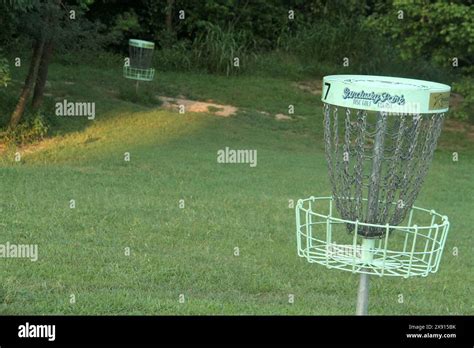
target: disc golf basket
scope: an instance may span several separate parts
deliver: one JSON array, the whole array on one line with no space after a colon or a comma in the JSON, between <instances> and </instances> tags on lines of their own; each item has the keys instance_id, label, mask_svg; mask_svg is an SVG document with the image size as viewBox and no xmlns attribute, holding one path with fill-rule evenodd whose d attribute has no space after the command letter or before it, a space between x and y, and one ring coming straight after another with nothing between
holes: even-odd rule
<instances>
[{"instance_id":1,"label":"disc golf basket","mask_svg":"<svg viewBox=\"0 0 474 348\"><path fill-rule=\"evenodd\" d=\"M324 77L322 95L324 118L325 151L332 191L332 196L300 199L296 206L297 243L298 255L310 262L332 268L360 274L356 314L360 315L367 314L369 275L401 277L425 276L438 270L449 227L448 218L430 209L419 208L414 205L431 161L442 126L444 115L448 110L450 87L439 83L401 78L354 75L334 75Z\"/></svg>"},{"instance_id":2,"label":"disc golf basket","mask_svg":"<svg viewBox=\"0 0 474 348\"><path fill-rule=\"evenodd\" d=\"M153 42L145 41L144 40L130 39L129 42L129 64L124 65L123 70L123 74L125 78L136 80L136 86L137 90L139 81L152 81L154 77L155 69L151 67L154 48L155 46Z\"/></svg>"}]
</instances>

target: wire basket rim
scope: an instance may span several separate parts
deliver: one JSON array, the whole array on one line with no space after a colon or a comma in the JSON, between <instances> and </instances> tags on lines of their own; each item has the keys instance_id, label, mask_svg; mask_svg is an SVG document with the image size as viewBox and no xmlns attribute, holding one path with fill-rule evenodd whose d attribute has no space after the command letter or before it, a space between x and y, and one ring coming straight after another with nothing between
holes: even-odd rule
<instances>
[{"instance_id":1,"label":"wire basket rim","mask_svg":"<svg viewBox=\"0 0 474 348\"><path fill-rule=\"evenodd\" d=\"M411 226L393 225L388 224L390 223L382 224L376 224L360 222L359 220L349 220L335 217L331 215L331 212L327 215L314 212L309 207L306 209L302 206L305 201L328 200L333 201L333 196L327 196L319 197L311 196L304 199L299 199L297 202L296 208L308 213L330 221L336 223L342 223L351 224L359 226L363 226L372 227L393 229L402 230L406 229L408 234L412 232L409 230L419 230L437 228L435 227L441 228L446 226L450 224L447 216L438 213L432 209L427 209L415 206L414 204L410 210L416 210L426 212L433 216L433 215L441 218L443 222L440 224L427 225L419 226L415 224ZM367 198L363 198L362 201L367 201ZM396 205L396 201L391 204Z\"/></svg>"}]
</instances>

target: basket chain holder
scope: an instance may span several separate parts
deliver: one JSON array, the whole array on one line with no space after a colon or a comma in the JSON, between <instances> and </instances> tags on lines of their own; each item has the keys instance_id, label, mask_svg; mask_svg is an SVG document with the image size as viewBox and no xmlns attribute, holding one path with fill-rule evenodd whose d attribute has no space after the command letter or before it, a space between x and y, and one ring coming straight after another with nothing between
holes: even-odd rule
<instances>
[{"instance_id":1,"label":"basket chain holder","mask_svg":"<svg viewBox=\"0 0 474 348\"><path fill-rule=\"evenodd\" d=\"M296 208L297 238L298 255L305 258L310 262L360 274L356 314L361 315L367 314L370 275L403 277L424 276L437 271L449 228L448 218L430 210L415 207L414 203L427 173L440 134L445 113L448 109L450 87L442 84L419 80L377 76L353 75L333 75L324 77L322 96L323 103L325 152L332 191L332 197L312 197L298 201ZM336 243L336 238L346 240L346 244ZM423 225L416 224L414 219L418 219Z\"/></svg>"}]
</instances>

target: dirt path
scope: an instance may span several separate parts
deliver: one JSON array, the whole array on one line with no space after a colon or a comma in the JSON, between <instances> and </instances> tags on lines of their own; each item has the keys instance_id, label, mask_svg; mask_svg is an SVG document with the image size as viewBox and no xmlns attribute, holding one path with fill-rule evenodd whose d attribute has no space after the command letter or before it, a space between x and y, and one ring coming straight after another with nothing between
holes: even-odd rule
<instances>
[{"instance_id":1,"label":"dirt path","mask_svg":"<svg viewBox=\"0 0 474 348\"><path fill-rule=\"evenodd\" d=\"M167 109L178 110L182 107L184 107L185 112L209 112L218 116L225 117L229 117L236 114L239 108L229 105L225 105L208 102L197 101L181 98L173 98L160 96L159 99L163 102L162 107Z\"/></svg>"}]
</instances>

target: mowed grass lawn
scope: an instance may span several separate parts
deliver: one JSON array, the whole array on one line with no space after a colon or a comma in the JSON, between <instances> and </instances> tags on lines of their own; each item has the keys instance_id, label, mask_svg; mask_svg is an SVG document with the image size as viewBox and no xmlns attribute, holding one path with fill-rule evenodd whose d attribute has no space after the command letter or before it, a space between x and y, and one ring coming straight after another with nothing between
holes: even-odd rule
<instances>
[{"instance_id":1,"label":"mowed grass lawn","mask_svg":"<svg viewBox=\"0 0 474 348\"><path fill-rule=\"evenodd\" d=\"M37 262L24 259L0 259L0 314L284 314L327 315L353 314L359 276L310 264L296 255L294 209L288 207L291 199L330 194L324 151L321 106L319 96L297 89L290 80L259 77L222 77L194 74L160 73L152 84L139 86L141 90L168 96L183 96L239 106L239 114L228 119L202 113L181 114L151 106L142 106L117 99L117 93L133 86L120 76L120 71L53 65L50 74L51 85L47 92L60 99L96 102L97 114L95 121L72 119L58 119L53 138L21 149L9 149L3 152L0 173L0 243L38 244L39 258ZM373 278L369 311L373 314L473 314L473 198L474 146L465 133L445 131L417 204L449 216L452 225L439 272L426 278L403 279ZM227 146L233 149L254 149L258 150L257 165L217 163L217 151ZM272 115L287 112L289 103L295 106L294 121L275 121ZM22 152L22 161L13 162L15 151ZM453 151L459 152L459 162L452 162ZM130 162L124 161L124 152L130 152ZM77 203L75 209L69 208L71 198ZM289 294L294 295L294 303L289 303ZM9 88L20 88L18 82Z\"/></svg>"}]
</instances>

